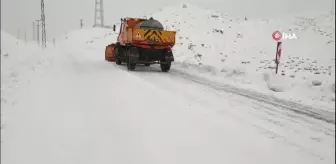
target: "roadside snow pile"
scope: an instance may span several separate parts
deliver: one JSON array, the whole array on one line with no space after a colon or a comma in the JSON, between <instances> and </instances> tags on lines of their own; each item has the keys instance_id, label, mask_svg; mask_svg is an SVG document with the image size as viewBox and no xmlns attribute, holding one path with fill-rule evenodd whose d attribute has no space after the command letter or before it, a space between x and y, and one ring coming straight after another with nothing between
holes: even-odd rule
<instances>
[{"instance_id":1,"label":"roadside snow pile","mask_svg":"<svg viewBox=\"0 0 336 164\"><path fill-rule=\"evenodd\" d=\"M23 87L21 85L29 85L30 81L33 75L37 73L42 73L43 69L38 69L47 65L51 61L46 60L46 56L51 54L43 54L40 47L39 47L34 43L24 43L23 41L19 40L7 33L1 30L1 106L8 104L12 105L16 102L15 97L10 97L15 94L13 93Z\"/></svg>"},{"instance_id":2,"label":"roadside snow pile","mask_svg":"<svg viewBox=\"0 0 336 164\"><path fill-rule=\"evenodd\" d=\"M89 29L83 29L69 32L69 33L61 38L58 45L56 47L60 53L60 54L64 54L68 56L79 56L77 55L67 55L70 54L80 54L84 55L85 54L90 60L99 62L101 61L105 62L104 58L105 50L106 46L116 41L117 35L112 29L102 28L91 28ZM83 58L79 58L74 61L79 61L86 62L88 61L81 61L83 60L87 60Z\"/></svg>"},{"instance_id":3,"label":"roadside snow pile","mask_svg":"<svg viewBox=\"0 0 336 164\"><path fill-rule=\"evenodd\" d=\"M1 54L4 54L0 57L7 56L8 56L8 52L12 52L16 50L14 49L17 49L18 45L22 45L22 41L17 39L5 32L1 30Z\"/></svg>"},{"instance_id":4,"label":"roadside snow pile","mask_svg":"<svg viewBox=\"0 0 336 164\"><path fill-rule=\"evenodd\" d=\"M168 30L177 30L177 42L174 48L174 53L177 63L180 63L181 70L209 78L220 82L231 83L234 85L276 96L293 101L297 101L316 105L325 106L334 110L334 100L333 96L336 91L329 88L335 84L335 52L333 28L334 20L330 14L319 14L318 17L299 17L255 20L247 18L234 18L230 17L226 14L220 13L210 10L205 10L191 4L182 4L178 6L168 7L155 14L149 15L159 20L165 25ZM284 32L288 34L295 34L298 39L287 40L283 40L281 61L279 67L279 71L278 75L274 75L275 69L274 59L276 47L276 43L272 38L272 33L277 30Z\"/></svg>"},{"instance_id":5,"label":"roadside snow pile","mask_svg":"<svg viewBox=\"0 0 336 164\"><path fill-rule=\"evenodd\" d=\"M114 43L116 40L117 35L112 29L100 28L93 28L91 29L84 29L70 32L64 36L60 40L62 44L62 46L71 46L72 49L82 50L94 52L95 55L102 55L105 53L105 47L109 44ZM97 54L97 52L100 52L100 54ZM85 49L82 48L84 47Z\"/></svg>"}]
</instances>

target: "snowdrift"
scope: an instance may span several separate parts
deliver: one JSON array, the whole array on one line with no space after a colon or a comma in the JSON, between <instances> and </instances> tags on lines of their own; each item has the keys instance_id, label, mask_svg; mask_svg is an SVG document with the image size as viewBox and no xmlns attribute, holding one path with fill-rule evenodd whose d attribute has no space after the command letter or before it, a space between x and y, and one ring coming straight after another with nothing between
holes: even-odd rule
<instances>
[{"instance_id":1,"label":"snowdrift","mask_svg":"<svg viewBox=\"0 0 336 164\"><path fill-rule=\"evenodd\" d=\"M91 51L89 52L95 51L94 55L100 55L102 54L97 54L97 52L102 52L100 53L104 54L105 48L107 45L112 43L116 41L117 33L113 32L113 30L112 29L100 28L94 28L90 29L84 29L70 32L58 40L61 42L61 46L70 46L70 45L75 49L80 49L86 51Z\"/></svg>"},{"instance_id":2,"label":"snowdrift","mask_svg":"<svg viewBox=\"0 0 336 164\"><path fill-rule=\"evenodd\" d=\"M90 28L88 29L84 29L73 31L70 32L58 39L58 44L57 42L56 47L60 53L60 54L67 55L67 57L69 53L74 53L79 54L86 55L93 61L104 61L104 57L105 51L106 46L116 41L117 34L111 29L101 28ZM78 59L76 60L80 60L82 59Z\"/></svg>"},{"instance_id":3,"label":"snowdrift","mask_svg":"<svg viewBox=\"0 0 336 164\"><path fill-rule=\"evenodd\" d=\"M18 89L25 88L24 86L29 85L30 81L34 79L33 77L38 74L43 73L45 68L49 65L51 61L49 57L53 54L47 48L43 51L36 43L32 42L25 43L24 41L20 40L1 30L1 106L9 105L16 102L15 96L12 97ZM7 108L1 108L5 110Z\"/></svg>"}]
</instances>

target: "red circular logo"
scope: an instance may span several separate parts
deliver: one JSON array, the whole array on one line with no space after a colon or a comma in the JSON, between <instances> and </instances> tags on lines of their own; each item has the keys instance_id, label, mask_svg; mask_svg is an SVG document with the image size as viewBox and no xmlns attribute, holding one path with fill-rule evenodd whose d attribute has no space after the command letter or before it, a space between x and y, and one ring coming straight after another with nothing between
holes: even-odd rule
<instances>
[{"instance_id":1,"label":"red circular logo","mask_svg":"<svg viewBox=\"0 0 336 164\"><path fill-rule=\"evenodd\" d=\"M276 31L272 34L272 38L276 41L277 41L281 40L282 36L282 33L278 31Z\"/></svg>"}]
</instances>

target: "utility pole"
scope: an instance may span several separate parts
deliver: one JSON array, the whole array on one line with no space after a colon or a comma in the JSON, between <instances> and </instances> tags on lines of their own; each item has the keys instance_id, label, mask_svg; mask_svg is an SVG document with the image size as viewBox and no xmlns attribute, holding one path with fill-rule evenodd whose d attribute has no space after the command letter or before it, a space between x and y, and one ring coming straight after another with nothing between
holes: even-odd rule
<instances>
[{"instance_id":1,"label":"utility pole","mask_svg":"<svg viewBox=\"0 0 336 164\"><path fill-rule=\"evenodd\" d=\"M44 0L41 0L41 13L42 29L42 48L46 48L46 34L45 21L44 6Z\"/></svg>"},{"instance_id":2,"label":"utility pole","mask_svg":"<svg viewBox=\"0 0 336 164\"><path fill-rule=\"evenodd\" d=\"M27 43L27 39L26 30L25 33L25 43Z\"/></svg>"},{"instance_id":3,"label":"utility pole","mask_svg":"<svg viewBox=\"0 0 336 164\"><path fill-rule=\"evenodd\" d=\"M95 0L95 10L94 23L93 27L102 27L103 29L104 25L104 15L103 4L103 0Z\"/></svg>"},{"instance_id":4,"label":"utility pole","mask_svg":"<svg viewBox=\"0 0 336 164\"><path fill-rule=\"evenodd\" d=\"M332 11L331 11L333 15L334 18L334 12L335 6L334 8L335 3L334 5L334 0L332 0Z\"/></svg>"},{"instance_id":5,"label":"utility pole","mask_svg":"<svg viewBox=\"0 0 336 164\"><path fill-rule=\"evenodd\" d=\"M335 37L335 26L334 21L335 23L334 19L335 21L335 9L334 4L335 6L334 1L336 0L331 0L332 5L330 6L332 7L330 13L331 11L331 20L332 34L332 39L336 38Z\"/></svg>"},{"instance_id":6,"label":"utility pole","mask_svg":"<svg viewBox=\"0 0 336 164\"><path fill-rule=\"evenodd\" d=\"M37 42L39 46L40 44L40 37L38 36L40 36L39 32L40 26L39 24L40 20L35 20L37 24L36 23L37 29L37 36L36 34L37 38Z\"/></svg>"},{"instance_id":7,"label":"utility pole","mask_svg":"<svg viewBox=\"0 0 336 164\"><path fill-rule=\"evenodd\" d=\"M83 26L83 20L84 19L80 18L80 27L82 30Z\"/></svg>"},{"instance_id":8,"label":"utility pole","mask_svg":"<svg viewBox=\"0 0 336 164\"><path fill-rule=\"evenodd\" d=\"M20 29L18 29L17 41L17 45L19 43L20 35Z\"/></svg>"},{"instance_id":9,"label":"utility pole","mask_svg":"<svg viewBox=\"0 0 336 164\"><path fill-rule=\"evenodd\" d=\"M32 22L33 26L33 42L35 39L35 22L34 21Z\"/></svg>"}]
</instances>

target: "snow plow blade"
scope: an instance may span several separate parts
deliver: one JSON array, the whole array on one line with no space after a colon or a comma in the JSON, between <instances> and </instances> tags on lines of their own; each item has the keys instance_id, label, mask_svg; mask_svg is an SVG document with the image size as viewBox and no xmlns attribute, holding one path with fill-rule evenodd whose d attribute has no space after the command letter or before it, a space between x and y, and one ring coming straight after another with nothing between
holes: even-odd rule
<instances>
[{"instance_id":1,"label":"snow plow blade","mask_svg":"<svg viewBox=\"0 0 336 164\"><path fill-rule=\"evenodd\" d=\"M114 52L115 44L111 44L107 46L106 45L105 54L105 60L111 62L115 61L115 57Z\"/></svg>"}]
</instances>

